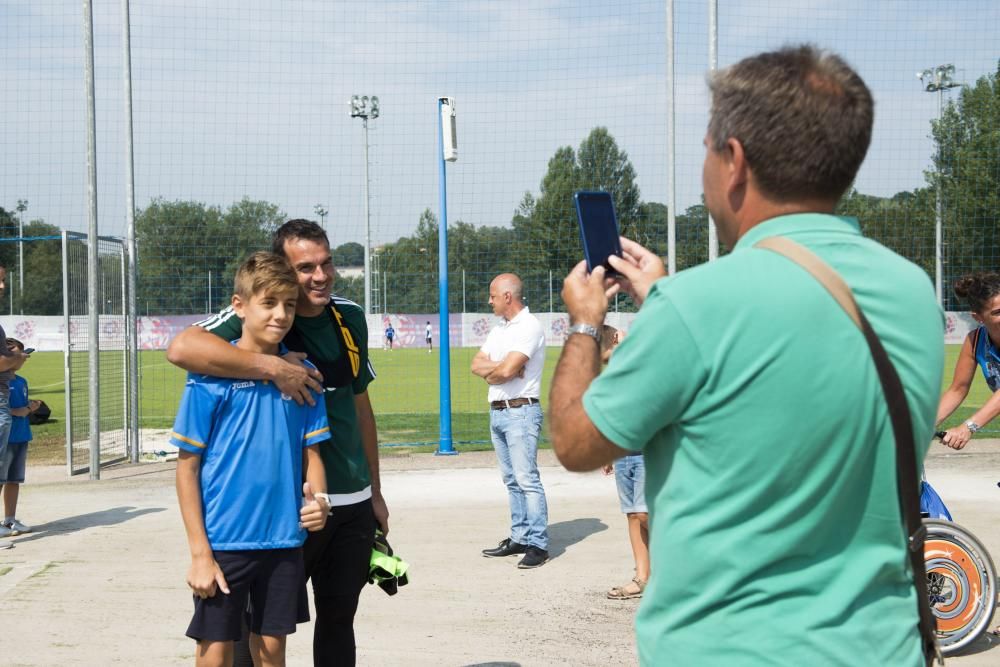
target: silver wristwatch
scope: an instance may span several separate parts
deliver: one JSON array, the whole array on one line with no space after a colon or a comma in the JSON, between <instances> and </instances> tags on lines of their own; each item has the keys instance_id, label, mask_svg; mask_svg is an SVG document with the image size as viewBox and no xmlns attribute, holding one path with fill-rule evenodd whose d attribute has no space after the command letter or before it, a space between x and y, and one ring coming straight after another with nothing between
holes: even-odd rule
<instances>
[{"instance_id":1,"label":"silver wristwatch","mask_svg":"<svg viewBox=\"0 0 1000 667\"><path fill-rule=\"evenodd\" d=\"M569 327L566 331L567 338L573 334L584 334L593 338L597 343L599 347L601 343L601 333L599 329L587 323L578 323Z\"/></svg>"},{"instance_id":2,"label":"silver wristwatch","mask_svg":"<svg viewBox=\"0 0 1000 667\"><path fill-rule=\"evenodd\" d=\"M965 421L965 425L971 433L975 433L981 430L982 427L972 420Z\"/></svg>"}]
</instances>

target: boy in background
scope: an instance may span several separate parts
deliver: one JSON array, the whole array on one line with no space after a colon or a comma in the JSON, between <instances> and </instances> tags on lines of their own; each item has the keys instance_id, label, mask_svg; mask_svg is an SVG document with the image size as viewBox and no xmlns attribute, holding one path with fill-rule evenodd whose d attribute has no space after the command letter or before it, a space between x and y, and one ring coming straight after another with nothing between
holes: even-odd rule
<instances>
[{"instance_id":1,"label":"boy in background","mask_svg":"<svg viewBox=\"0 0 1000 667\"><path fill-rule=\"evenodd\" d=\"M623 600L641 598L650 574L648 515L644 492L645 469L642 453L633 453L620 458L613 463L603 467L604 474L609 475L614 472L621 510L627 517L629 538L635 563L635 573L631 581L624 585L611 588L606 594L608 599ZM601 346L601 355L602 363L607 364L614 349L624 337L625 332L605 324L602 329Z\"/></svg>"},{"instance_id":2,"label":"boy in background","mask_svg":"<svg viewBox=\"0 0 1000 667\"><path fill-rule=\"evenodd\" d=\"M391 324L388 324L385 329L385 337L387 344L387 349L392 352L394 338L395 336L395 331Z\"/></svg>"},{"instance_id":3,"label":"boy in background","mask_svg":"<svg viewBox=\"0 0 1000 667\"><path fill-rule=\"evenodd\" d=\"M0 478L5 514L1 527L6 528L11 536L15 536L31 532L31 528L18 520L16 514L20 484L24 483L28 444L32 437L28 416L37 410L41 401L28 399L28 385L26 379L18 374L9 383L9 403L12 420L7 446L0 452ZM7 338L7 344L10 350L25 354L24 344L15 338Z\"/></svg>"},{"instance_id":4,"label":"boy in background","mask_svg":"<svg viewBox=\"0 0 1000 667\"><path fill-rule=\"evenodd\" d=\"M189 374L170 442L180 448L175 483L192 557L187 582L194 593L194 615L186 634L197 641L196 666L232 664L234 641L240 639L243 616L249 606L250 647L257 665L284 665L286 635L294 632L296 623L309 619L301 548L307 532L322 530L329 510L324 469L315 444L330 438L324 402L318 395L314 406L300 406L267 381L237 380ZM232 306L242 324L242 337L232 343L241 349L264 354L284 353L280 342L292 325L298 294L296 275L284 259L268 252L252 254L237 271Z\"/></svg>"}]
</instances>

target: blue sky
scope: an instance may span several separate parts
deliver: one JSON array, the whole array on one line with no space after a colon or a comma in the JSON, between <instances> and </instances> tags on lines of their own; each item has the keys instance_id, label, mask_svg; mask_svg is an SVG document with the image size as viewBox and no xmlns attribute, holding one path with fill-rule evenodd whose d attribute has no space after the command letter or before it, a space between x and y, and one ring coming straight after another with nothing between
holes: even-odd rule
<instances>
[{"instance_id":1,"label":"blue sky","mask_svg":"<svg viewBox=\"0 0 1000 667\"><path fill-rule=\"evenodd\" d=\"M437 96L456 97L460 161L448 167L448 218L483 225L506 225L525 190L537 194L549 158L562 145L578 146L593 126L606 125L635 164L644 201L667 201L665 2L523 2L435 0L363 3L242 0L162 0L131 4L137 206L145 206L151 198L192 199L225 206L245 196L276 202L290 217L314 217L314 204L325 204L334 243L364 240L363 142L361 122L348 115L351 94L379 95L383 114L369 129L372 243L392 241L412 231L422 209L438 209ZM877 118L873 145L856 183L862 192L885 195L922 186L932 151L928 121L937 114L937 95L924 93L914 73L939 64L955 63L959 80L968 82L995 70L1000 51L1000 3L912 1L723 0L719 2L719 65L724 66L757 51L806 40L839 52L860 71L876 96ZM82 19L80 4L54 0L0 2L0 65L3 162L0 166L0 205L11 209L19 198L29 200L28 214L71 229L87 229ZM124 234L125 204L120 0L94 0L100 225L101 234ZM703 136L708 102L703 79L708 66L707 1L677 1L675 15L677 42L677 191L680 210L699 201Z\"/></svg>"}]
</instances>

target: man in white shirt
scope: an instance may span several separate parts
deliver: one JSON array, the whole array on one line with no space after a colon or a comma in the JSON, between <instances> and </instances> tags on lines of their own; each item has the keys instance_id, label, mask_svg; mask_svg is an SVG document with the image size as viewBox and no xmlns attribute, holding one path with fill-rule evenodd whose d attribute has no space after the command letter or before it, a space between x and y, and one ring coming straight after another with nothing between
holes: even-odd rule
<instances>
[{"instance_id":1,"label":"man in white shirt","mask_svg":"<svg viewBox=\"0 0 1000 667\"><path fill-rule=\"evenodd\" d=\"M524 569L539 567L548 561L547 504L537 465L537 445L543 418L539 400L545 352L545 336L541 325L522 301L522 282L515 274L501 274L492 281L489 292L489 303L495 315L502 317L503 322L491 330L485 343L472 361L471 371L489 383L491 436L504 482L508 490L511 518L511 533L494 548L483 550L484 557L497 557L524 554L517 567Z\"/></svg>"}]
</instances>

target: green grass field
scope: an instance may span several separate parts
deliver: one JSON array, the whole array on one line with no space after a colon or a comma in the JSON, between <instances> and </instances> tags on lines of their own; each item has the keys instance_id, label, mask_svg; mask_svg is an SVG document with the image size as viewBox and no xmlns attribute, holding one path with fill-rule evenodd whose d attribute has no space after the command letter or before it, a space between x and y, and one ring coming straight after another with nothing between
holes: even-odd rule
<instances>
[{"instance_id":1,"label":"green grass field","mask_svg":"<svg viewBox=\"0 0 1000 667\"><path fill-rule=\"evenodd\" d=\"M378 376L369 389L379 427L380 443L384 446L402 447L409 451L432 451L437 448L438 433L439 351L428 354L425 349L397 349L392 352L373 350L371 356ZM63 420L64 406L63 356L61 352L35 352L20 373L28 379L32 397L46 401L53 412L53 421L33 427L34 439L32 457L35 462L57 463L64 461L65 424ZM457 449L490 449L486 406L487 386L481 379L472 375L468 369L476 349L460 348L451 353L452 405L452 431ZM143 428L170 428L184 383L184 373L167 362L162 351L145 351L140 354L141 373L140 411ZM978 373L967 401L945 424L949 426L962 422L985 402L990 393ZM544 370L542 396L546 399L559 350L548 348ZM960 345L948 345L946 349L944 383L949 383ZM74 369L86 373L86 360L74 360ZM986 437L997 437L997 427L992 425L982 434Z\"/></svg>"}]
</instances>

